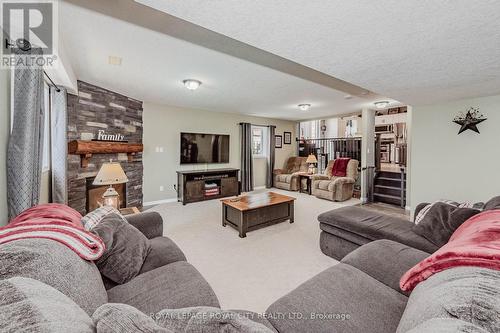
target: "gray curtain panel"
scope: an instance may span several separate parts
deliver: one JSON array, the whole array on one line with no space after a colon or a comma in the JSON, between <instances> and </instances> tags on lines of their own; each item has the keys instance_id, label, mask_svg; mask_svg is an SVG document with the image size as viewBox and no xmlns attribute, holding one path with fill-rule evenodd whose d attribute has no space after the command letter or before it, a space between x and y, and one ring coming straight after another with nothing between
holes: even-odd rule
<instances>
[{"instance_id":1,"label":"gray curtain panel","mask_svg":"<svg viewBox=\"0 0 500 333\"><path fill-rule=\"evenodd\" d=\"M52 86L50 90L51 108L51 160L52 182L52 202L58 203L67 204L67 134L67 106L66 89L60 88L59 92Z\"/></svg>"},{"instance_id":2,"label":"gray curtain panel","mask_svg":"<svg viewBox=\"0 0 500 333\"><path fill-rule=\"evenodd\" d=\"M273 172L275 168L275 131L276 127L272 125L269 126L268 138L269 136L268 145L269 152L267 162L266 188L270 188L273 187L273 180L274 182Z\"/></svg>"},{"instance_id":3,"label":"gray curtain panel","mask_svg":"<svg viewBox=\"0 0 500 333\"><path fill-rule=\"evenodd\" d=\"M241 131L241 192L249 192L253 190L253 169L252 146L252 138L251 123L240 123Z\"/></svg>"},{"instance_id":4,"label":"gray curtain panel","mask_svg":"<svg viewBox=\"0 0 500 333\"><path fill-rule=\"evenodd\" d=\"M15 67L14 72L14 85L13 125L11 134L9 139L7 159L7 186L9 218L11 219L26 209L38 204L39 200L42 167L44 111L43 104L43 68L37 65L29 67ZM16 57L28 54L42 54L41 49L33 49Z\"/></svg>"}]
</instances>

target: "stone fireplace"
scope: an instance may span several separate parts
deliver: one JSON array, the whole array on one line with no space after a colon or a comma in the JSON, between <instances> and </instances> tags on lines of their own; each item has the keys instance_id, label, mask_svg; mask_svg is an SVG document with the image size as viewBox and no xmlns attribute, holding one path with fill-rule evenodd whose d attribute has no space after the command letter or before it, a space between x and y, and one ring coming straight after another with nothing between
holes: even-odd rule
<instances>
[{"instance_id":1,"label":"stone fireplace","mask_svg":"<svg viewBox=\"0 0 500 333\"><path fill-rule=\"evenodd\" d=\"M78 95L68 94L67 99L67 114L68 118L67 131L68 142L79 140L89 141L101 139L118 138L129 143L142 144L142 114L143 110L142 102L78 80ZM93 187L92 182L103 163L112 160L120 163L129 180L119 191L119 186L113 186L120 193L121 207L136 207L141 208L143 203L143 172L142 153L138 152L132 156L125 153L94 153L84 158L78 154L69 154L67 159L68 205L85 215L95 207L97 199L107 187ZM86 163L81 163L83 158Z\"/></svg>"}]
</instances>

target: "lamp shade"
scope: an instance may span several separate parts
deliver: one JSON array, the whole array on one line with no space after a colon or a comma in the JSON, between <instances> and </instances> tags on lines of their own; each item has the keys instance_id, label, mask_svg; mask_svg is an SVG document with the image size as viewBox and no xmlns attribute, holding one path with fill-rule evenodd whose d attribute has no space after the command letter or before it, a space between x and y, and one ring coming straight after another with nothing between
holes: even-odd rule
<instances>
[{"instance_id":1,"label":"lamp shade","mask_svg":"<svg viewBox=\"0 0 500 333\"><path fill-rule=\"evenodd\" d=\"M93 182L93 185L110 185L124 183L128 182L128 179L124 171L119 163L113 162L104 163L101 167L98 173Z\"/></svg>"},{"instance_id":2,"label":"lamp shade","mask_svg":"<svg viewBox=\"0 0 500 333\"><path fill-rule=\"evenodd\" d=\"M312 154L310 154L307 159L306 162L307 163L309 164L316 163L318 162L316 156Z\"/></svg>"}]
</instances>

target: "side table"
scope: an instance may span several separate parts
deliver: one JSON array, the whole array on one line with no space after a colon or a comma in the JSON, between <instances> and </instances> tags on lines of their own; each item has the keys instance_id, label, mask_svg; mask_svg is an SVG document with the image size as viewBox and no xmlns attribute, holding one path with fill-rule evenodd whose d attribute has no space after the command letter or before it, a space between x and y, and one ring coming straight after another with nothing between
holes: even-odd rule
<instances>
[{"instance_id":1,"label":"side table","mask_svg":"<svg viewBox=\"0 0 500 333\"><path fill-rule=\"evenodd\" d=\"M301 173L299 175L299 192L302 193L308 193L310 196L312 193L312 182L313 174ZM306 187L305 190L302 186L302 180L305 179L306 183Z\"/></svg>"}]
</instances>

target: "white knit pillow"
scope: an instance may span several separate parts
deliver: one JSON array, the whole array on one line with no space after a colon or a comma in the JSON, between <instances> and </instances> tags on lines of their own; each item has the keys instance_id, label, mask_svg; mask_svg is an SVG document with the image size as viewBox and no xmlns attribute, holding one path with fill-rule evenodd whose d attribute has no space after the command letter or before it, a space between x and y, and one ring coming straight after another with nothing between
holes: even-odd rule
<instances>
[{"instance_id":1,"label":"white knit pillow","mask_svg":"<svg viewBox=\"0 0 500 333\"><path fill-rule=\"evenodd\" d=\"M109 206L102 206L82 217L81 221L84 228L89 231L90 230L94 228L105 216L112 214L116 214L120 216L125 221L123 222L127 222L125 218L121 215L119 211L113 207Z\"/></svg>"}]
</instances>

